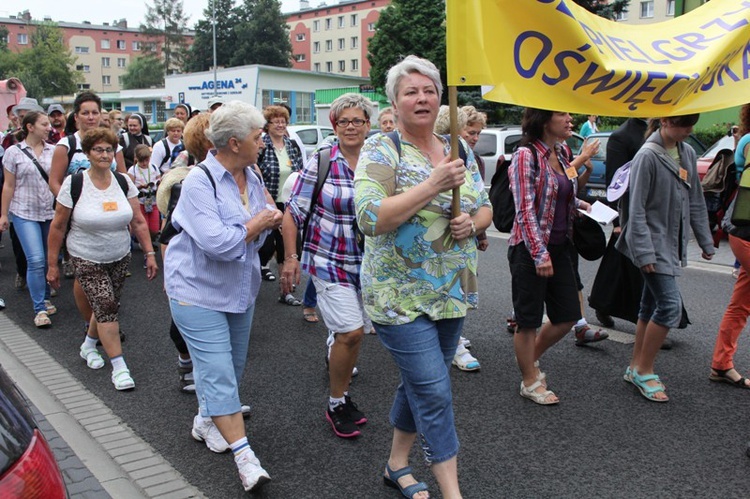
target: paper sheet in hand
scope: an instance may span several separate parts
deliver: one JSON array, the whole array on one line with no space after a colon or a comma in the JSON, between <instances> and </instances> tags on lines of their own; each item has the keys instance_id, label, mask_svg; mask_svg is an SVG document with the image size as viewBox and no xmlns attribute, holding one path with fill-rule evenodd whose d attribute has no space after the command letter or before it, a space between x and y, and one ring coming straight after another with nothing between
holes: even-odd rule
<instances>
[{"instance_id":1,"label":"paper sheet in hand","mask_svg":"<svg viewBox=\"0 0 750 499\"><path fill-rule=\"evenodd\" d=\"M595 201L591 208L591 212L586 212L585 210L579 209L580 212L600 223L606 225L610 223L618 216L618 212L600 201Z\"/></svg>"}]
</instances>

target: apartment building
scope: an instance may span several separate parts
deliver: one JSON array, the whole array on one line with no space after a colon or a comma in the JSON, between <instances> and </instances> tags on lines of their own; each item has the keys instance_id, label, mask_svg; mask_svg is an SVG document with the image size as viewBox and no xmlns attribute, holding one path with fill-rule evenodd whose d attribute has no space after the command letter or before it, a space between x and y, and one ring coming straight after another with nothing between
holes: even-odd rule
<instances>
[{"instance_id":1,"label":"apartment building","mask_svg":"<svg viewBox=\"0 0 750 499\"><path fill-rule=\"evenodd\" d=\"M159 54L159 46L145 37L138 28L128 27L126 18L111 23L96 25L86 21L79 23L56 21L57 26L62 30L65 43L76 60L74 69L80 71L84 79L79 85L79 90L92 90L98 93L108 93L119 92L122 88L122 78L130 61L139 56L149 43ZM15 16L0 19L0 26L8 30L8 46L11 51L17 52L30 47L32 34L37 21L33 20L28 10ZM193 34L189 33L185 35L189 45L193 40ZM49 17L43 21L53 21Z\"/></svg>"},{"instance_id":2,"label":"apartment building","mask_svg":"<svg viewBox=\"0 0 750 499\"><path fill-rule=\"evenodd\" d=\"M616 20L623 23L637 25L656 23L674 19L675 15L677 0L630 0L628 12L621 14Z\"/></svg>"},{"instance_id":3,"label":"apartment building","mask_svg":"<svg viewBox=\"0 0 750 499\"><path fill-rule=\"evenodd\" d=\"M317 7L311 8L308 1L302 0L299 11L286 14L286 18L290 31L293 55L293 68L303 70L352 76L369 77L370 64L367 58L369 39L373 36L380 11L390 4L390 0L343 0L331 5L321 4Z\"/></svg>"}]
</instances>

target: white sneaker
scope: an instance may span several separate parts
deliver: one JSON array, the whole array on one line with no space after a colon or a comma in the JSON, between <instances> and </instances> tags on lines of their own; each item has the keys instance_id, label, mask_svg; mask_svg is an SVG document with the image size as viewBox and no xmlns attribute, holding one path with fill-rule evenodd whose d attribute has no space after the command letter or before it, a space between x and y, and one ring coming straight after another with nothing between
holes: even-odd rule
<instances>
[{"instance_id":1,"label":"white sneaker","mask_svg":"<svg viewBox=\"0 0 750 499\"><path fill-rule=\"evenodd\" d=\"M92 369L100 369L104 367L105 363L102 357L97 349L95 348L88 349L83 346L81 346L79 354L82 359L86 360L88 367Z\"/></svg>"},{"instance_id":2,"label":"white sneaker","mask_svg":"<svg viewBox=\"0 0 750 499\"><path fill-rule=\"evenodd\" d=\"M477 359L471 355L471 353L462 345L458 345L452 364L458 368L463 371L476 371L480 369L480 365Z\"/></svg>"},{"instance_id":3,"label":"white sneaker","mask_svg":"<svg viewBox=\"0 0 750 499\"><path fill-rule=\"evenodd\" d=\"M223 453L230 449L229 445L223 437L213 422L210 418L202 418L197 415L194 418L194 422L191 434L194 439L198 441L205 441L206 445L212 452L219 453Z\"/></svg>"},{"instance_id":4,"label":"white sneaker","mask_svg":"<svg viewBox=\"0 0 750 499\"><path fill-rule=\"evenodd\" d=\"M271 480L270 476L261 466L259 461L252 450L248 450L235 459L243 486L245 491L255 491Z\"/></svg>"},{"instance_id":5,"label":"white sneaker","mask_svg":"<svg viewBox=\"0 0 750 499\"><path fill-rule=\"evenodd\" d=\"M116 389L119 391L129 390L135 388L135 383L133 379L130 375L130 371L127 369L122 369L112 373L111 379Z\"/></svg>"}]
</instances>

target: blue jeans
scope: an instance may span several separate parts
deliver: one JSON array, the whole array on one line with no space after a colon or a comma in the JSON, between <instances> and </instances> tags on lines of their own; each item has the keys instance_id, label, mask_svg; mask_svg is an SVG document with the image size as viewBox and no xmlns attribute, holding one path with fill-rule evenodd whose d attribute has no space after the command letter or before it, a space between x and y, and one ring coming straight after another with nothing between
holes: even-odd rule
<instances>
[{"instance_id":1,"label":"blue jeans","mask_svg":"<svg viewBox=\"0 0 750 499\"><path fill-rule=\"evenodd\" d=\"M11 213L16 234L21 244L26 257L27 265L26 278L27 284L32 301L35 313L47 310L44 301L50 299L50 288L46 281L47 263L47 240L51 221L39 222L25 219Z\"/></svg>"},{"instance_id":2,"label":"blue jeans","mask_svg":"<svg viewBox=\"0 0 750 499\"><path fill-rule=\"evenodd\" d=\"M311 277L309 277L306 287L303 299L303 306L309 308L315 308L317 305L317 293Z\"/></svg>"},{"instance_id":3,"label":"blue jeans","mask_svg":"<svg viewBox=\"0 0 750 499\"><path fill-rule=\"evenodd\" d=\"M672 328L679 326L682 315L682 302L675 276L671 275L655 273L642 273L644 280L644 285L638 317L644 321L651 321L661 326Z\"/></svg>"},{"instance_id":4,"label":"blue jeans","mask_svg":"<svg viewBox=\"0 0 750 499\"><path fill-rule=\"evenodd\" d=\"M241 408L238 390L246 362L252 321L254 310L254 304L245 312L240 314L220 312L170 299L170 307L173 319L186 342L193 362L193 370L200 413L204 417L228 415L240 412Z\"/></svg>"},{"instance_id":5,"label":"blue jeans","mask_svg":"<svg viewBox=\"0 0 750 499\"><path fill-rule=\"evenodd\" d=\"M400 371L401 382L397 388L390 416L391 423L395 428L408 433L418 433L418 438L428 463L437 463L446 461L457 455L459 447L455 426L449 370L465 318L433 321L421 315L413 322L401 325L390 325L374 324L379 338L394 359Z\"/></svg>"}]
</instances>

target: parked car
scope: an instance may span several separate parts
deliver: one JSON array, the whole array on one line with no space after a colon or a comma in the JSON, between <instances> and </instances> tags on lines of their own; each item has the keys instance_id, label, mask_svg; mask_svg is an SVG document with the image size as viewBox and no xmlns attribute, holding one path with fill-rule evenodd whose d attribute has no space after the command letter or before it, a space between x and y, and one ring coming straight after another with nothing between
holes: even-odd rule
<instances>
[{"instance_id":1,"label":"parked car","mask_svg":"<svg viewBox=\"0 0 750 499\"><path fill-rule=\"evenodd\" d=\"M516 125L509 125L505 126L485 128L480 134L478 142L474 149L475 154L481 156L485 163L485 186L489 190L491 180L495 173L500 159L504 161L510 161L513 153L517 148L520 142L522 135L521 127ZM584 141L583 137L575 133L566 141L575 154L579 151Z\"/></svg>"},{"instance_id":2,"label":"parked car","mask_svg":"<svg viewBox=\"0 0 750 499\"><path fill-rule=\"evenodd\" d=\"M10 498L23 497L41 497L53 499L68 497L63 479L53 454L34 420L24 396L4 370L0 366L0 497Z\"/></svg>"},{"instance_id":3,"label":"parked car","mask_svg":"<svg viewBox=\"0 0 750 499\"><path fill-rule=\"evenodd\" d=\"M702 180L712 163L717 154L722 150L727 149L731 151L735 149L734 137L726 135L722 137L702 154L699 157L697 161L697 167L699 178Z\"/></svg>"},{"instance_id":4,"label":"parked car","mask_svg":"<svg viewBox=\"0 0 750 499\"><path fill-rule=\"evenodd\" d=\"M287 129L291 132L296 132L305 146L306 156L310 157L315 150L323 141L327 137L334 134L334 130L330 127L313 125L290 125Z\"/></svg>"},{"instance_id":5,"label":"parked car","mask_svg":"<svg viewBox=\"0 0 750 499\"><path fill-rule=\"evenodd\" d=\"M612 132L599 132L589 135L586 140L600 139L600 147L598 153L591 158L593 169L583 193L579 193L579 197L588 201L606 201L606 191L607 187L606 178L606 155L607 143ZM706 148L694 135L690 135L686 141L696 152L699 157L706 152ZM573 150L579 154L584 142L581 142L581 147Z\"/></svg>"}]
</instances>

